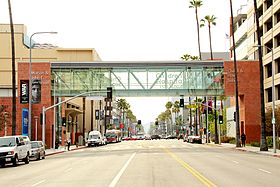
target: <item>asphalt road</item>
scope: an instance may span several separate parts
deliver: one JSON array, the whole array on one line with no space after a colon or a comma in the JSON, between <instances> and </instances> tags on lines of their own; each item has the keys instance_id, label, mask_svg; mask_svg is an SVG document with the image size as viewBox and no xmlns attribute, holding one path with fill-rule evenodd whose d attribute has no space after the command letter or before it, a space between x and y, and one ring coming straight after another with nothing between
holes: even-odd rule
<instances>
[{"instance_id":1,"label":"asphalt road","mask_svg":"<svg viewBox=\"0 0 280 187\"><path fill-rule=\"evenodd\" d=\"M280 159L268 156L245 152L242 152L227 148L207 145L191 144L176 140L149 140L147 141L129 141L98 147L93 147L72 151L50 156L44 160L31 162L27 165L21 164L17 167L7 166L4 168L0 168L0 186L64 186L123 187L151 187L155 186L164 187L203 186L224 186L229 187L244 186L248 187L253 186L280 186Z\"/></svg>"}]
</instances>

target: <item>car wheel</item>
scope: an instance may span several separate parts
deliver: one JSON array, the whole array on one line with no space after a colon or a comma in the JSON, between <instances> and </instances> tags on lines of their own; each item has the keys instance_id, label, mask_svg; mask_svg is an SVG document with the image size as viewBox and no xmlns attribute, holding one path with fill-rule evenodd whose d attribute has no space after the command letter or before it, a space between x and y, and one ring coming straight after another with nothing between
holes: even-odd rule
<instances>
[{"instance_id":1,"label":"car wheel","mask_svg":"<svg viewBox=\"0 0 280 187\"><path fill-rule=\"evenodd\" d=\"M40 152L37 157L37 160L40 160L41 156L40 157Z\"/></svg>"},{"instance_id":2,"label":"car wheel","mask_svg":"<svg viewBox=\"0 0 280 187\"><path fill-rule=\"evenodd\" d=\"M5 167L5 163L2 163L0 164L3 169Z\"/></svg>"},{"instance_id":3,"label":"car wheel","mask_svg":"<svg viewBox=\"0 0 280 187\"><path fill-rule=\"evenodd\" d=\"M18 164L18 158L16 154L15 156L12 163L13 163L13 165L15 168Z\"/></svg>"},{"instance_id":4,"label":"car wheel","mask_svg":"<svg viewBox=\"0 0 280 187\"><path fill-rule=\"evenodd\" d=\"M29 152L24 160L25 164L29 164Z\"/></svg>"}]
</instances>

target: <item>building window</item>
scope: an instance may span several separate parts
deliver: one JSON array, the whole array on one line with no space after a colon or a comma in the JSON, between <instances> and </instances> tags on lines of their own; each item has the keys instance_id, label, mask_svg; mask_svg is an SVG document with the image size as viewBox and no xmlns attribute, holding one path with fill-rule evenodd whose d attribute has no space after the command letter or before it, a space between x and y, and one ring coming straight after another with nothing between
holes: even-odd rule
<instances>
[{"instance_id":1,"label":"building window","mask_svg":"<svg viewBox=\"0 0 280 187\"><path fill-rule=\"evenodd\" d=\"M258 9L259 16L258 19L263 15L263 5L261 5Z\"/></svg>"},{"instance_id":2,"label":"building window","mask_svg":"<svg viewBox=\"0 0 280 187\"><path fill-rule=\"evenodd\" d=\"M271 39L270 41L265 44L265 49L262 50L266 51L264 53L265 55L271 52L272 47L273 49L273 44Z\"/></svg>"},{"instance_id":3,"label":"building window","mask_svg":"<svg viewBox=\"0 0 280 187\"><path fill-rule=\"evenodd\" d=\"M280 100L280 85L278 85L280 84L276 85L275 90L275 98L276 100Z\"/></svg>"},{"instance_id":4,"label":"building window","mask_svg":"<svg viewBox=\"0 0 280 187\"><path fill-rule=\"evenodd\" d=\"M265 32L267 32L271 29L273 25L272 24L272 17L266 21L264 25L265 25Z\"/></svg>"},{"instance_id":5,"label":"building window","mask_svg":"<svg viewBox=\"0 0 280 187\"><path fill-rule=\"evenodd\" d=\"M275 25L280 22L280 8L275 14L274 16L275 18Z\"/></svg>"},{"instance_id":6,"label":"building window","mask_svg":"<svg viewBox=\"0 0 280 187\"><path fill-rule=\"evenodd\" d=\"M269 88L265 90L266 94L267 102L272 102L272 87Z\"/></svg>"},{"instance_id":7,"label":"building window","mask_svg":"<svg viewBox=\"0 0 280 187\"><path fill-rule=\"evenodd\" d=\"M273 2L273 0L266 0L265 2L266 6L266 10L270 8L272 6Z\"/></svg>"},{"instance_id":8,"label":"building window","mask_svg":"<svg viewBox=\"0 0 280 187\"><path fill-rule=\"evenodd\" d=\"M275 58L276 71L278 73L280 73L280 57L276 59Z\"/></svg>"},{"instance_id":9,"label":"building window","mask_svg":"<svg viewBox=\"0 0 280 187\"><path fill-rule=\"evenodd\" d=\"M275 47L276 47L280 46L280 33L276 36L275 37Z\"/></svg>"},{"instance_id":10,"label":"building window","mask_svg":"<svg viewBox=\"0 0 280 187\"><path fill-rule=\"evenodd\" d=\"M272 76L272 63L270 63L266 65L265 66L266 78L268 78Z\"/></svg>"}]
</instances>

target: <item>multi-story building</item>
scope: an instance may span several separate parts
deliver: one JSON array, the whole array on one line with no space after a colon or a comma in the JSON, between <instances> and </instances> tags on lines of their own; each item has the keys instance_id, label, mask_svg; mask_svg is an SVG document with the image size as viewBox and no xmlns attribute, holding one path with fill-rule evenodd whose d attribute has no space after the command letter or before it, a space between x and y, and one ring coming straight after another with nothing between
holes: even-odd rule
<instances>
[{"instance_id":1,"label":"multi-story building","mask_svg":"<svg viewBox=\"0 0 280 187\"><path fill-rule=\"evenodd\" d=\"M263 59L264 75L263 73L264 81L264 91L265 107L271 107L273 99L272 95L273 83L272 78L274 74L275 101L276 105L280 104L279 99L280 101L280 1L276 0L257 0L257 6L259 17L258 17L260 29L261 42L262 48ZM234 33L236 45L236 52L237 60L249 59L250 60L258 60L258 43L257 38L255 17L254 0L247 0L247 5L241 7L234 18ZM232 43L231 48L232 50Z\"/></svg>"},{"instance_id":2,"label":"multi-story building","mask_svg":"<svg viewBox=\"0 0 280 187\"><path fill-rule=\"evenodd\" d=\"M270 0L258 0L257 3L259 15L261 41L263 53L264 78L265 100L266 106L271 106L272 98L272 74L274 74L275 88L275 95L276 105L280 99L280 1ZM254 47L258 44L257 41L255 21L255 14L253 1L249 0L248 3L248 39L248 59L258 59L258 48Z\"/></svg>"},{"instance_id":3,"label":"multi-story building","mask_svg":"<svg viewBox=\"0 0 280 187\"><path fill-rule=\"evenodd\" d=\"M97 62L101 60L95 49L87 48L82 49L74 48L62 48L54 46L50 44L37 44L32 46L32 80L39 78L41 82L41 97L39 103L32 104L31 116L32 128L31 136L33 141L36 138L41 139L41 126L40 124L41 118L40 114L42 110L42 106L50 106L54 104L55 93L53 87L54 87L55 77L51 73L50 66L51 62L77 62ZM71 138L73 144L77 140L77 136L93 129L100 130L100 123L93 117L94 113L90 110L100 109L100 101L89 101L78 98L68 102L61 108L58 107L55 115L53 109L48 115L48 119L46 129L46 142L49 147L53 141L53 124L56 123L56 131L57 139L63 142L63 138ZM7 134L11 135L12 131L11 122L12 94L12 71L11 40L10 24L0 24L0 39L1 43L0 48L0 76L0 105L7 105L7 110L10 115L10 119L7 124L8 125ZM29 38L26 33L26 27L21 24L14 24L15 36L16 75L16 80L17 96L20 96L20 81L24 80L29 81L29 68L30 58L29 53L30 45ZM23 134L23 111L28 110L28 103L20 103L19 97L17 97L17 119L16 134ZM62 119L65 115L66 119L66 126L63 128ZM68 98L56 97L57 102ZM0 132L0 136L4 135L4 131L3 128ZM84 100L86 104L82 104ZM34 125L37 124L37 129Z\"/></svg>"}]
</instances>

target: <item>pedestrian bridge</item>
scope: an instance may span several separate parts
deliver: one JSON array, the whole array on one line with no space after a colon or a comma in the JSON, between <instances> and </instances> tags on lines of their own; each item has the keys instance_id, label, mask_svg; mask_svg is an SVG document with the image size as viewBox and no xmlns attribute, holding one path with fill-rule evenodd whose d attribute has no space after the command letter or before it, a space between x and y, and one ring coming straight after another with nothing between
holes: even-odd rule
<instances>
[{"instance_id":1,"label":"pedestrian bridge","mask_svg":"<svg viewBox=\"0 0 280 187\"><path fill-rule=\"evenodd\" d=\"M215 96L224 94L223 81L223 61L191 61L187 62L183 61L144 61L109 62L87 62L83 63L79 62L52 62L51 67L53 83L52 88L52 94L58 96L74 96L80 93L87 92L93 90L106 90L107 87L113 87L113 96L120 97L154 96L158 97L163 96L178 96L182 95L187 96ZM99 92L90 95L104 95L104 93L97 93Z\"/></svg>"}]
</instances>

